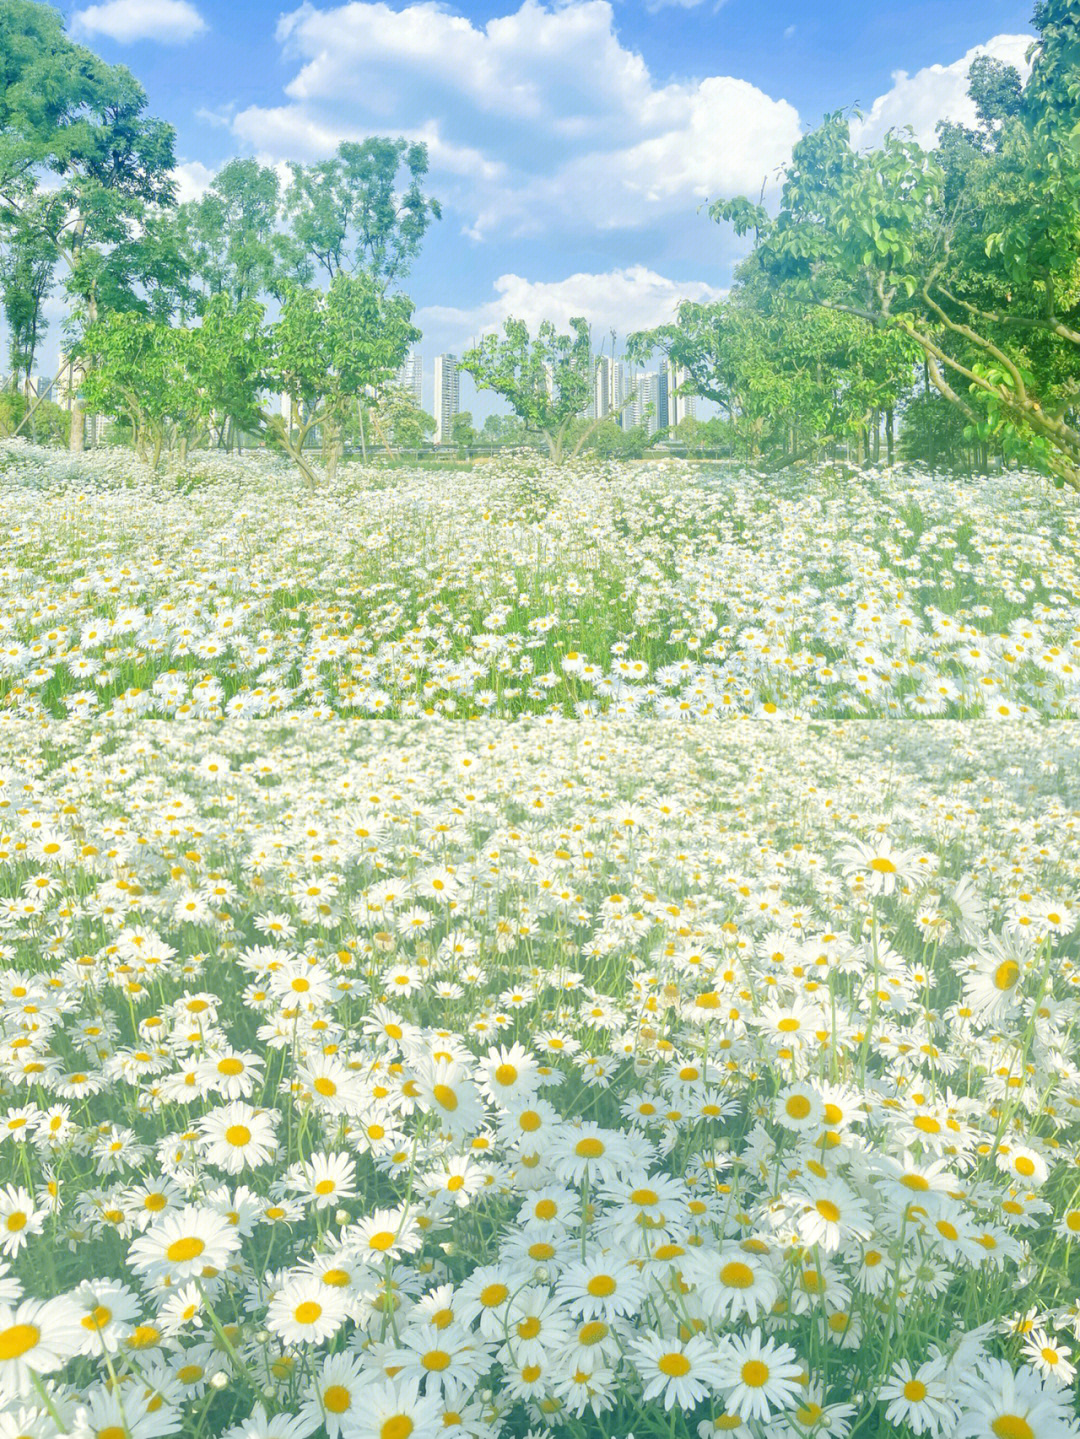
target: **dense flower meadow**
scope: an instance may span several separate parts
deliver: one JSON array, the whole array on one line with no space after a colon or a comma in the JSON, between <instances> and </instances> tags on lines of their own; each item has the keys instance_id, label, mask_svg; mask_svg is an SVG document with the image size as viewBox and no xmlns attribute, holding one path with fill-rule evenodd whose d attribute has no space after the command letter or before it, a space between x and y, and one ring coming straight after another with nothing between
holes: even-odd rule
<instances>
[{"instance_id":1,"label":"dense flower meadow","mask_svg":"<svg viewBox=\"0 0 1080 1439\"><path fill-rule=\"evenodd\" d=\"M100 451L77 460L11 441L0 449L0 708L29 718L93 715L214 718L289 713L305 718L610 713L695 720L740 714L788 717L1080 717L1080 512L1037 477L1013 474L977 481L891 472L841 479L823 470L772 476L702 469L674 460L557 470L525 453L454 475L345 467L336 482L313 493L268 456L197 456L181 478L156 479L125 451Z\"/></svg>"},{"instance_id":2,"label":"dense flower meadow","mask_svg":"<svg viewBox=\"0 0 1080 1439\"><path fill-rule=\"evenodd\" d=\"M707 725L523 717L518 723L253 719L119 722L11 717L0 725L2 1104L0 1123L0 1434L6 1439L437 1439L683 1439L922 1435L953 1439L1059 1439L1079 1435L1073 1385L1080 1340L1080 724ZM190 594L174 573L152 591L193 613L212 604L220 535L208 530ZM148 531L102 565L146 596L157 585ZM72 578L54 586L72 637L106 599ZM34 546L45 545L44 496L25 496ZM346 561L333 559L314 609L335 592ZM162 549L178 542L179 504L162 521ZM108 499L136 520L145 494Z\"/></svg>"}]
</instances>

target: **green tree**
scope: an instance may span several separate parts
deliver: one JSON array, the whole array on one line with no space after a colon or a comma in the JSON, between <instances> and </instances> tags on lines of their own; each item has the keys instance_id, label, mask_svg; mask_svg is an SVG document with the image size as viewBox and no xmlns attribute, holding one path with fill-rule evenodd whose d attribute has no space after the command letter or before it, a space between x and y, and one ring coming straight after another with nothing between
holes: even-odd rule
<instances>
[{"instance_id":1,"label":"green tree","mask_svg":"<svg viewBox=\"0 0 1080 1439\"><path fill-rule=\"evenodd\" d=\"M191 426L199 414L199 398L191 361L192 333L136 312L111 312L88 326L80 343L80 356L88 362L83 383L87 402L98 413L123 415L130 423L137 452L157 470L164 446L171 448L178 434Z\"/></svg>"},{"instance_id":2,"label":"green tree","mask_svg":"<svg viewBox=\"0 0 1080 1439\"><path fill-rule=\"evenodd\" d=\"M39 343L46 327L42 317L42 306L53 285L57 259L54 248L34 226L23 224L16 220L8 227L8 233L0 250L0 293L9 330L9 361L14 379L21 375L27 391Z\"/></svg>"},{"instance_id":3,"label":"green tree","mask_svg":"<svg viewBox=\"0 0 1080 1439\"><path fill-rule=\"evenodd\" d=\"M289 221L295 265L306 263L332 280L339 274L367 273L383 291L397 284L409 273L431 221L442 216L438 201L424 194L421 183L429 167L425 143L371 136L365 142L342 142L333 158L308 165L291 164L292 180L284 195L284 211Z\"/></svg>"},{"instance_id":4,"label":"green tree","mask_svg":"<svg viewBox=\"0 0 1080 1439\"><path fill-rule=\"evenodd\" d=\"M578 455L601 420L574 426L591 400L595 380L588 324L583 317L570 318L570 333L559 333L550 321L541 322L536 339L531 341L526 324L511 317L505 321L503 338L490 333L463 356L459 367L471 375L478 389L491 390L506 399L528 433L543 437L553 462L562 463L568 444L572 444L571 457Z\"/></svg>"},{"instance_id":5,"label":"green tree","mask_svg":"<svg viewBox=\"0 0 1080 1439\"><path fill-rule=\"evenodd\" d=\"M1038 33L1030 79L1018 94L1019 77L988 62L976 67L971 82L979 116L977 131L944 126L940 153L930 155L908 136L889 134L879 148L862 154L851 149L847 119L836 113L796 145L787 172L777 219L746 200L717 203L709 212L742 232L756 231L758 264L796 300L858 317L877 330L896 330L920 347L931 385L964 415L972 435L1048 472L1059 482L1080 490L1080 100L1076 68L1080 0L1044 0L1034 14Z\"/></svg>"},{"instance_id":6,"label":"green tree","mask_svg":"<svg viewBox=\"0 0 1080 1439\"><path fill-rule=\"evenodd\" d=\"M525 443L526 435L524 423L518 415L489 414L486 418L481 433L481 439L484 443L494 445L520 445Z\"/></svg>"},{"instance_id":7,"label":"green tree","mask_svg":"<svg viewBox=\"0 0 1080 1439\"><path fill-rule=\"evenodd\" d=\"M146 95L126 67L110 65L66 37L58 12L33 0L5 0L0 10L0 223L8 232L13 224L49 242L66 267L65 288L78 314L91 325L106 308L138 309L155 288L173 290L179 278L174 247L153 223L153 207L173 204L174 132L169 125L145 115ZM81 450L83 437L82 407L78 402L72 407L71 446Z\"/></svg>"},{"instance_id":8,"label":"green tree","mask_svg":"<svg viewBox=\"0 0 1080 1439\"><path fill-rule=\"evenodd\" d=\"M471 411L459 411L453 418L451 424L451 443L457 447L468 448L478 443L479 436L473 425Z\"/></svg>"},{"instance_id":9,"label":"green tree","mask_svg":"<svg viewBox=\"0 0 1080 1439\"><path fill-rule=\"evenodd\" d=\"M304 444L317 426L321 432L326 479L333 479L342 450L349 413L367 389L377 390L400 369L410 346L422 336L411 323L413 304L405 295L386 296L377 281L367 274L337 274L326 293L294 286L287 291L278 323L272 328L267 382L284 392L290 403L290 417L262 409L259 417L269 437L283 448L313 487L319 478Z\"/></svg>"},{"instance_id":10,"label":"green tree","mask_svg":"<svg viewBox=\"0 0 1080 1439\"><path fill-rule=\"evenodd\" d=\"M280 292L287 277L304 283L311 279L310 267L290 265L287 238L276 229L281 200L278 173L254 160L237 158L228 162L215 177L205 195L180 206L174 219L179 243L201 304L204 298L226 293L237 304Z\"/></svg>"}]
</instances>

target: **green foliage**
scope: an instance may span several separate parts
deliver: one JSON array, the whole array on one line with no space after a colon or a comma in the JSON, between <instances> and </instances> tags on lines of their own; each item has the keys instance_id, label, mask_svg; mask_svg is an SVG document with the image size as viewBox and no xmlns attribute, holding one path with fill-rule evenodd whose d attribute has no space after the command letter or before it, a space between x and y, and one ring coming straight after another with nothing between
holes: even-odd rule
<instances>
[{"instance_id":1,"label":"green foliage","mask_svg":"<svg viewBox=\"0 0 1080 1439\"><path fill-rule=\"evenodd\" d=\"M603 459L633 459L642 458L651 442L645 426L639 425L627 430L623 429L615 419L605 418L596 427L587 442L587 447Z\"/></svg>"},{"instance_id":2,"label":"green foliage","mask_svg":"<svg viewBox=\"0 0 1080 1439\"><path fill-rule=\"evenodd\" d=\"M459 411L453 418L451 424L451 443L456 446L468 448L478 443L480 437L473 425L471 411Z\"/></svg>"},{"instance_id":3,"label":"green foliage","mask_svg":"<svg viewBox=\"0 0 1080 1439\"><path fill-rule=\"evenodd\" d=\"M217 173L205 196L180 206L175 219L177 241L200 298L225 294L238 303L279 291L284 283L284 237L275 230L280 202L278 174L271 168L260 166L255 160L234 158Z\"/></svg>"},{"instance_id":4,"label":"green foliage","mask_svg":"<svg viewBox=\"0 0 1080 1439\"><path fill-rule=\"evenodd\" d=\"M192 339L190 331L171 327L137 312L112 312L87 327L79 353L89 362L83 382L84 397L92 412L125 415L131 423L135 444L142 458L151 458L155 469L169 436L190 426L199 411L199 399L190 361Z\"/></svg>"},{"instance_id":5,"label":"green foliage","mask_svg":"<svg viewBox=\"0 0 1080 1439\"><path fill-rule=\"evenodd\" d=\"M284 196L284 209L289 222L294 264L322 270L331 281L339 274L366 273L384 290L406 277L432 219L442 217L439 203L422 192L421 183L429 168L426 144L371 136L362 143L342 142L333 158L310 165L290 164L293 178Z\"/></svg>"},{"instance_id":6,"label":"green foliage","mask_svg":"<svg viewBox=\"0 0 1080 1439\"><path fill-rule=\"evenodd\" d=\"M261 420L271 438L288 453L312 485L317 478L302 450L313 427L321 426L328 477L333 474L340 454L349 411L369 387L377 390L399 369L411 345L421 336L410 322L414 306L405 295L386 296L377 280L365 272L351 276L339 271L326 293L292 286L287 291L279 320L272 330L267 383L284 392L292 402L293 415L290 423L279 414L261 411Z\"/></svg>"},{"instance_id":7,"label":"green foliage","mask_svg":"<svg viewBox=\"0 0 1080 1439\"><path fill-rule=\"evenodd\" d=\"M511 317L505 321L503 338L490 333L463 356L459 367L471 375L478 389L492 390L508 401L527 432L543 437L556 464L563 460L573 421L585 411L591 397L594 381L589 330L584 317L571 317L569 333L559 333L550 321L542 321L535 339L530 338L526 324ZM587 434L583 431L576 441L573 453L579 453Z\"/></svg>"},{"instance_id":8,"label":"green foliage","mask_svg":"<svg viewBox=\"0 0 1080 1439\"><path fill-rule=\"evenodd\" d=\"M0 391L0 438L12 437L18 429L20 435L40 445L66 445L68 436L69 415L66 409L48 398L39 403L17 390L8 388Z\"/></svg>"},{"instance_id":9,"label":"green foliage","mask_svg":"<svg viewBox=\"0 0 1080 1439\"><path fill-rule=\"evenodd\" d=\"M911 137L890 133L879 148L860 154L851 149L847 119L834 113L794 147L775 221L745 200L715 204L711 216L758 236L752 263L792 303L858 318L870 333L904 336L921 351L931 385L963 415L971 439L1044 469L1060 483L1080 489L1080 55L1080 0L1047 0L1035 9L1039 37L1027 86L1015 70L985 57L972 66L970 86L979 120L977 130L943 124L938 153L928 154Z\"/></svg>"},{"instance_id":10,"label":"green foliage","mask_svg":"<svg viewBox=\"0 0 1080 1439\"><path fill-rule=\"evenodd\" d=\"M483 443L495 445L523 445L526 441L526 432L524 423L518 415L510 415L491 414L486 417L480 437Z\"/></svg>"}]
</instances>

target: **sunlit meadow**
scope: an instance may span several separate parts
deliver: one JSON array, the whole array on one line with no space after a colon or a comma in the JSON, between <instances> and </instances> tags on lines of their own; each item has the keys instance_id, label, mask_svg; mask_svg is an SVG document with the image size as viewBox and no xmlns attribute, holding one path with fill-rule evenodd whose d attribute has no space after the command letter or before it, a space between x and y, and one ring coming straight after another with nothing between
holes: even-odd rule
<instances>
[{"instance_id":1,"label":"sunlit meadow","mask_svg":"<svg viewBox=\"0 0 1080 1439\"><path fill-rule=\"evenodd\" d=\"M555 471L523 456L453 476L347 468L333 490L310 496L272 461L198 458L185 476L154 479L123 456L64 458L16 445L3 452L0 737L0 1437L89 1439L815 1439L1075 1439L1080 1316L1080 729L1080 530L1074 509L1032 476L959 483L929 476L733 475L676 463Z\"/></svg>"},{"instance_id":2,"label":"sunlit meadow","mask_svg":"<svg viewBox=\"0 0 1080 1439\"><path fill-rule=\"evenodd\" d=\"M668 462L558 470L527 454L452 474L347 468L337 482L312 494L280 461L201 457L179 478L156 479L123 451L74 458L11 443L0 450L0 708L31 717L78 715L204 717L291 713L311 717L637 714L690 720L728 716L1080 716L1080 519L1074 502L1034 476L1010 474L980 481L891 472L843 479L826 471L761 475Z\"/></svg>"}]
</instances>

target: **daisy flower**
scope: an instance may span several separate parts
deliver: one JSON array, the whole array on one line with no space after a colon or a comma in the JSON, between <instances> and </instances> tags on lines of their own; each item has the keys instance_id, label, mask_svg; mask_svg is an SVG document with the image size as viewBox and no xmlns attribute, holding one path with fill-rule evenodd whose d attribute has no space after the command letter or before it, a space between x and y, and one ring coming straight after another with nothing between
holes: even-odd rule
<instances>
[{"instance_id":1,"label":"daisy flower","mask_svg":"<svg viewBox=\"0 0 1080 1439\"><path fill-rule=\"evenodd\" d=\"M593 1181L613 1182L632 1159L631 1153L625 1137L620 1131L605 1129L594 1123L585 1123L565 1126L554 1138L551 1148L551 1165L556 1176L562 1183L580 1185L588 1172Z\"/></svg>"},{"instance_id":2,"label":"daisy flower","mask_svg":"<svg viewBox=\"0 0 1080 1439\"><path fill-rule=\"evenodd\" d=\"M273 1158L277 1149L275 1131L276 1112L256 1109L243 1101L236 1100L214 1109L200 1119L199 1126L202 1136L202 1151L209 1163L230 1173L238 1173L246 1167L257 1168Z\"/></svg>"},{"instance_id":3,"label":"daisy flower","mask_svg":"<svg viewBox=\"0 0 1080 1439\"><path fill-rule=\"evenodd\" d=\"M300 1162L292 1166L284 1178L288 1187L304 1197L318 1210L339 1206L341 1201L356 1197L354 1161L347 1155L340 1153L315 1153L308 1163Z\"/></svg>"},{"instance_id":4,"label":"daisy flower","mask_svg":"<svg viewBox=\"0 0 1080 1439\"><path fill-rule=\"evenodd\" d=\"M1033 1369L1056 1384L1069 1385L1075 1376L1076 1368L1069 1350L1059 1341L1051 1338L1044 1329L1037 1329L1028 1336L1023 1349L1023 1357Z\"/></svg>"},{"instance_id":5,"label":"daisy flower","mask_svg":"<svg viewBox=\"0 0 1080 1439\"><path fill-rule=\"evenodd\" d=\"M789 1408L797 1398L804 1368L791 1347L769 1338L763 1342L760 1329L756 1326L748 1337L724 1336L717 1353L718 1383L724 1394L727 1409L745 1419L769 1420L775 1412Z\"/></svg>"},{"instance_id":6,"label":"daisy flower","mask_svg":"<svg viewBox=\"0 0 1080 1439\"><path fill-rule=\"evenodd\" d=\"M842 1242L851 1239L869 1240L872 1230L870 1214L862 1200L837 1178L812 1180L802 1191L792 1195L792 1201L798 1208L795 1221L800 1240L807 1246L818 1245L826 1254L836 1250Z\"/></svg>"},{"instance_id":7,"label":"daisy flower","mask_svg":"<svg viewBox=\"0 0 1080 1439\"><path fill-rule=\"evenodd\" d=\"M779 1291L779 1285L762 1256L751 1249L737 1248L715 1250L695 1249L688 1258L685 1268L686 1277L692 1281L703 1305L713 1319L719 1321L738 1321L743 1315L751 1323L771 1310Z\"/></svg>"},{"instance_id":8,"label":"daisy flower","mask_svg":"<svg viewBox=\"0 0 1080 1439\"><path fill-rule=\"evenodd\" d=\"M601 1317L606 1319L636 1313L643 1302L646 1286L639 1269L614 1252L607 1251L570 1264L563 1272L557 1286L556 1295L584 1319Z\"/></svg>"},{"instance_id":9,"label":"daisy flower","mask_svg":"<svg viewBox=\"0 0 1080 1439\"><path fill-rule=\"evenodd\" d=\"M338 1439L343 1433L348 1434L363 1403L363 1389L370 1381L358 1358L354 1354L341 1353L325 1358L317 1376L309 1384L298 1416L314 1429L323 1426L329 1439Z\"/></svg>"},{"instance_id":10,"label":"daisy flower","mask_svg":"<svg viewBox=\"0 0 1080 1439\"><path fill-rule=\"evenodd\" d=\"M677 1405L682 1410L693 1408L718 1386L719 1372L714 1344L702 1335L695 1335L683 1344L652 1334L637 1340L634 1345L635 1368L643 1384L643 1401L662 1400L665 1412Z\"/></svg>"},{"instance_id":11,"label":"daisy flower","mask_svg":"<svg viewBox=\"0 0 1080 1439\"><path fill-rule=\"evenodd\" d=\"M128 1252L128 1262L131 1268L151 1279L167 1275L174 1281L203 1277L209 1272L223 1270L240 1245L240 1238L227 1218L204 1208L189 1205L175 1213L168 1214L133 1241Z\"/></svg>"},{"instance_id":12,"label":"daisy flower","mask_svg":"<svg viewBox=\"0 0 1080 1439\"><path fill-rule=\"evenodd\" d=\"M14 1398L24 1398L34 1391L32 1375L50 1374L60 1369L83 1347L86 1332L82 1326L83 1311L67 1297L59 1296L48 1300L26 1299L16 1308L0 1303L0 1399L7 1403Z\"/></svg>"},{"instance_id":13,"label":"daisy flower","mask_svg":"<svg viewBox=\"0 0 1080 1439\"><path fill-rule=\"evenodd\" d=\"M351 1414L346 1431L349 1439L442 1439L446 1432L443 1407L438 1396L419 1395L419 1380L414 1378L367 1384L363 1389L361 1405L354 1418Z\"/></svg>"},{"instance_id":14,"label":"daisy flower","mask_svg":"<svg viewBox=\"0 0 1080 1439\"><path fill-rule=\"evenodd\" d=\"M400 1209L376 1209L373 1213L351 1226L342 1237L350 1252L364 1263L382 1265L387 1258L396 1259L402 1255L416 1252L422 1246L423 1238L415 1215Z\"/></svg>"},{"instance_id":15,"label":"daisy flower","mask_svg":"<svg viewBox=\"0 0 1080 1439\"><path fill-rule=\"evenodd\" d=\"M480 1127L484 1120L484 1110L476 1090L462 1060L424 1057L418 1065L416 1075L419 1100L422 1107L435 1115L447 1133L461 1135Z\"/></svg>"},{"instance_id":16,"label":"daisy flower","mask_svg":"<svg viewBox=\"0 0 1080 1439\"><path fill-rule=\"evenodd\" d=\"M889 1376L878 1392L878 1401L888 1404L885 1417L890 1424L907 1424L916 1435L927 1433L934 1437L954 1427L960 1410L958 1404L949 1398L949 1386L944 1359L939 1356L925 1362L915 1371L906 1359L894 1364Z\"/></svg>"},{"instance_id":17,"label":"daisy flower","mask_svg":"<svg viewBox=\"0 0 1080 1439\"><path fill-rule=\"evenodd\" d=\"M47 1211L36 1204L32 1195L26 1188L17 1188L9 1183L0 1192L0 1250L5 1256L14 1258L27 1243L30 1236L40 1234Z\"/></svg>"},{"instance_id":18,"label":"daisy flower","mask_svg":"<svg viewBox=\"0 0 1080 1439\"><path fill-rule=\"evenodd\" d=\"M477 1075L481 1092L494 1102L506 1108L511 1108L529 1099L538 1089L540 1080L537 1062L520 1043L509 1046L492 1047L478 1065Z\"/></svg>"},{"instance_id":19,"label":"daisy flower","mask_svg":"<svg viewBox=\"0 0 1080 1439\"><path fill-rule=\"evenodd\" d=\"M292 1279L273 1296L268 1307L266 1323L268 1328L286 1344L321 1343L335 1333L348 1315L349 1299L339 1291L325 1285L315 1276L306 1275Z\"/></svg>"},{"instance_id":20,"label":"daisy flower","mask_svg":"<svg viewBox=\"0 0 1080 1439\"><path fill-rule=\"evenodd\" d=\"M1026 1366L1014 1371L1008 1361L984 1357L976 1368L965 1375L956 1393L962 1409L962 1416L954 1432L958 1439L1075 1439L1076 1429L1072 1414L1071 1396L1067 1388L1045 1381L1032 1369Z\"/></svg>"}]
</instances>

